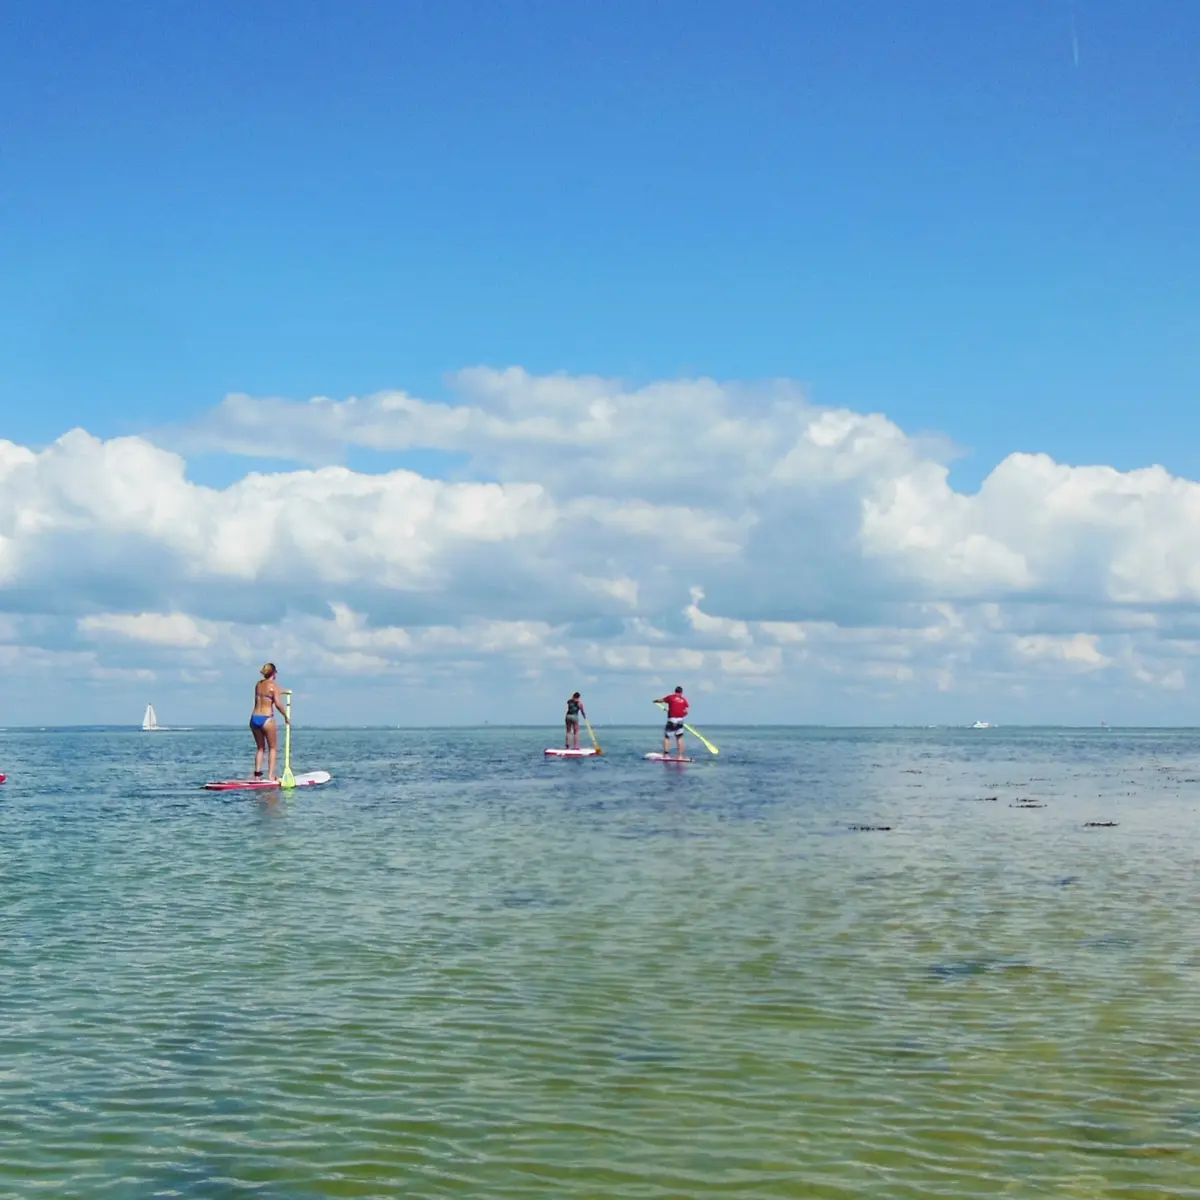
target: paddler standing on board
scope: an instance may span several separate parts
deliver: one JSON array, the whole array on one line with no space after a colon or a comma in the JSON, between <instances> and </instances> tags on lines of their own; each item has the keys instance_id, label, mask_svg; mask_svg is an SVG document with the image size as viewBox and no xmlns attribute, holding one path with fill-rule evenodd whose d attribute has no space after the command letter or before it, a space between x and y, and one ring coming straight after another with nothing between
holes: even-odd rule
<instances>
[{"instance_id":1,"label":"paddler standing on board","mask_svg":"<svg viewBox=\"0 0 1200 1200\"><path fill-rule=\"evenodd\" d=\"M654 703L665 706L667 711L667 720L664 728L663 745L664 756L670 756L669 738L673 736L676 740L676 757L680 758L684 757L685 748L684 731L684 721L689 712L689 704L683 693L682 687L677 686L673 693L654 701Z\"/></svg>"},{"instance_id":2,"label":"paddler standing on board","mask_svg":"<svg viewBox=\"0 0 1200 1200\"><path fill-rule=\"evenodd\" d=\"M579 727L581 714L586 720L586 713L579 693L577 690L567 702L565 718L565 737L564 748L579 750Z\"/></svg>"},{"instance_id":3,"label":"paddler standing on board","mask_svg":"<svg viewBox=\"0 0 1200 1200\"><path fill-rule=\"evenodd\" d=\"M286 722L291 724L282 700L284 693L277 683L275 663L267 663L259 670L262 678L255 686L253 711L250 721L250 727L256 746L254 780L263 779L263 751L269 751L269 772L267 778L273 781L276 777L278 735L273 711L276 707Z\"/></svg>"}]
</instances>

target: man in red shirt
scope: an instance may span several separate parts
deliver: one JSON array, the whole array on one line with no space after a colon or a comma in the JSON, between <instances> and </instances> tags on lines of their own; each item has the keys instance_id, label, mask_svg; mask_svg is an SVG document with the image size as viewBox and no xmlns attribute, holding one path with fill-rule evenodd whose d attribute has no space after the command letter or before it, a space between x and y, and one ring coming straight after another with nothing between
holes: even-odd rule
<instances>
[{"instance_id":1,"label":"man in red shirt","mask_svg":"<svg viewBox=\"0 0 1200 1200\"><path fill-rule=\"evenodd\" d=\"M683 758L685 749L684 736L684 721L689 711L689 704L683 694L682 687L676 686L674 693L659 699L654 702L667 706L667 718L663 736L664 755L670 755L669 737L674 736L676 740L676 756Z\"/></svg>"}]
</instances>

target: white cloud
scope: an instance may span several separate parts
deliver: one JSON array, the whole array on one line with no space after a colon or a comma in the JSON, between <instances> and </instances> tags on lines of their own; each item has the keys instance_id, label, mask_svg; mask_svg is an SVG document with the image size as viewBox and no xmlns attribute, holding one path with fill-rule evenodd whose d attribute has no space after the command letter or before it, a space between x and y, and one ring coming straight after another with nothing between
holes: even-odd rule
<instances>
[{"instance_id":1,"label":"white cloud","mask_svg":"<svg viewBox=\"0 0 1200 1200\"><path fill-rule=\"evenodd\" d=\"M1018 636L1013 639L1015 649L1020 656L1032 660L1047 659L1075 665L1090 670L1101 669L1111 665L1112 660L1098 649L1099 638L1095 635L1079 633L1071 637L1058 637L1047 635Z\"/></svg>"},{"instance_id":2,"label":"white cloud","mask_svg":"<svg viewBox=\"0 0 1200 1200\"><path fill-rule=\"evenodd\" d=\"M637 581L626 577L608 579L577 574L574 579L584 590L594 595L610 598L618 602L623 607L637 609L639 587Z\"/></svg>"},{"instance_id":3,"label":"white cloud","mask_svg":"<svg viewBox=\"0 0 1200 1200\"><path fill-rule=\"evenodd\" d=\"M712 616L704 612L699 606L705 595L703 587L692 587L690 591L691 603L683 610L691 627L697 634L710 636L719 640L728 640L748 644L752 639L747 623L740 620Z\"/></svg>"},{"instance_id":4,"label":"white cloud","mask_svg":"<svg viewBox=\"0 0 1200 1200\"><path fill-rule=\"evenodd\" d=\"M206 647L212 642L212 638L195 619L183 613L141 613L137 614L108 613L82 617L77 624L82 635L91 638L113 636L154 645L183 648Z\"/></svg>"},{"instance_id":5,"label":"white cloud","mask_svg":"<svg viewBox=\"0 0 1200 1200\"><path fill-rule=\"evenodd\" d=\"M510 709L587 672L616 695L629 679L680 681L728 699L730 716L765 703L774 715L851 714L870 702L941 706L1015 697L1034 678L1043 716L1072 701L1078 679L1144 706L1188 686L1187 665L1200 643L1200 485L1152 467L1130 472L1058 464L1043 454L1010 454L971 495L951 487L945 446L911 437L883 415L817 408L789 383L750 387L696 379L629 388L611 380L474 369L457 375L453 403L431 403L403 393L299 402L232 396L193 428L102 441L76 429L40 452L0 441L0 637L29 679L41 671L148 673L166 687L218 689L270 656L313 678L403 681L403 716L418 720L426 687L457 709L459 695L490 693ZM192 482L183 453L211 449L262 455L265 449L306 467L251 474L220 490ZM449 451L460 458L452 478L430 478L408 469L365 475L338 464L352 449Z\"/></svg>"}]
</instances>

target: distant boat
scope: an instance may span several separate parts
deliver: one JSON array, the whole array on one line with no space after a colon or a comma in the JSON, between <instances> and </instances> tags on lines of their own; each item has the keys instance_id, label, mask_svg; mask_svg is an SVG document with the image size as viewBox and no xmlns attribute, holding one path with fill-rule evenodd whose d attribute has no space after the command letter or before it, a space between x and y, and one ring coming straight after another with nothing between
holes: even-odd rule
<instances>
[{"instance_id":1,"label":"distant boat","mask_svg":"<svg viewBox=\"0 0 1200 1200\"><path fill-rule=\"evenodd\" d=\"M990 722L977 721L970 727L973 729L986 729L991 728Z\"/></svg>"},{"instance_id":2,"label":"distant boat","mask_svg":"<svg viewBox=\"0 0 1200 1200\"><path fill-rule=\"evenodd\" d=\"M143 731L159 731L162 727L159 726L155 710L153 704L148 704L146 708L142 724Z\"/></svg>"}]
</instances>

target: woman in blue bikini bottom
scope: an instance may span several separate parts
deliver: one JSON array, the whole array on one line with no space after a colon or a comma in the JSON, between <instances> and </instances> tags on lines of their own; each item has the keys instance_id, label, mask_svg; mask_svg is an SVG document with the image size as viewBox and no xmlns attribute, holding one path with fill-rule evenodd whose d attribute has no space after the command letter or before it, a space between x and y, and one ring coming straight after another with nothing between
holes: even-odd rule
<instances>
[{"instance_id":1,"label":"woman in blue bikini bottom","mask_svg":"<svg viewBox=\"0 0 1200 1200\"><path fill-rule=\"evenodd\" d=\"M254 779L262 779L264 751L268 756L268 779L276 779L277 751L277 730L274 719L274 710L278 709L285 721L289 720L282 699L284 693L277 683L275 664L267 663L261 669L262 678L255 686L254 708L250 720L250 729L256 744Z\"/></svg>"}]
</instances>

